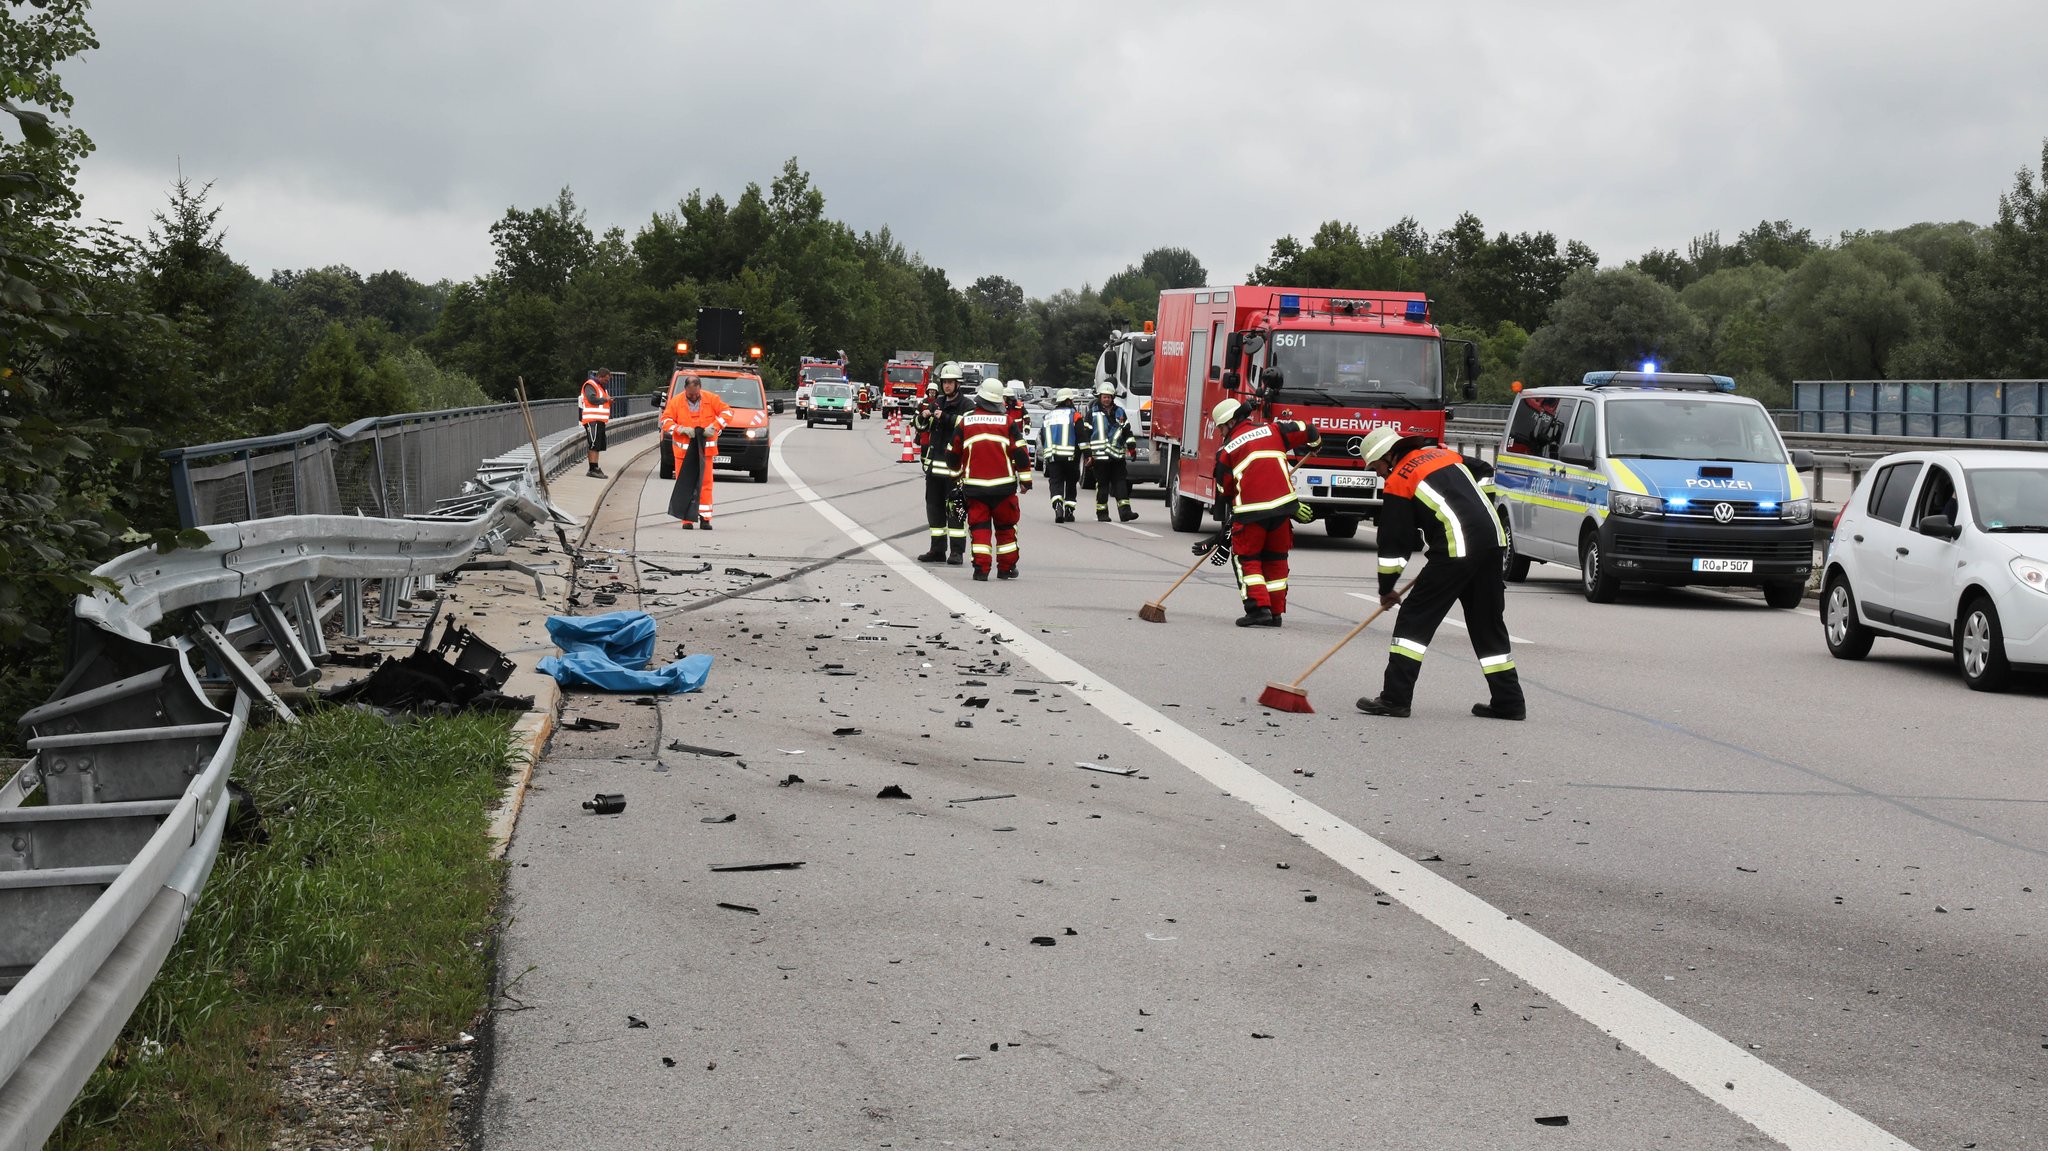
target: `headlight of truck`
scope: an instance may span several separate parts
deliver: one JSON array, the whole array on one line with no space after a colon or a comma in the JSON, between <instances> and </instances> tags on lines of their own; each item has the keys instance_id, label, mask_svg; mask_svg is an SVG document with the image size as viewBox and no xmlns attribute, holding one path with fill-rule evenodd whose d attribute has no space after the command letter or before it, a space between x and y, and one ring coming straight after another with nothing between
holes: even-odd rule
<instances>
[{"instance_id":1,"label":"headlight of truck","mask_svg":"<svg viewBox=\"0 0 2048 1151\"><path fill-rule=\"evenodd\" d=\"M1626 517L1636 517L1662 515L1664 508L1664 501L1659 497L1632 493L1609 492L1609 509L1614 514Z\"/></svg>"},{"instance_id":2,"label":"headlight of truck","mask_svg":"<svg viewBox=\"0 0 2048 1151\"><path fill-rule=\"evenodd\" d=\"M744 431L745 438L752 439L759 438L763 433L763 429L755 428L749 428Z\"/></svg>"},{"instance_id":3,"label":"headlight of truck","mask_svg":"<svg viewBox=\"0 0 2048 1151\"><path fill-rule=\"evenodd\" d=\"M2048 565L2040 561L2024 558L2015 558L2010 563L2011 570L2022 585L2044 594L2048 594Z\"/></svg>"},{"instance_id":4,"label":"headlight of truck","mask_svg":"<svg viewBox=\"0 0 2048 1151\"><path fill-rule=\"evenodd\" d=\"M1812 502L1810 498L1787 500L1782 504L1780 512L1782 520L1791 523L1810 523L1812 519Z\"/></svg>"}]
</instances>

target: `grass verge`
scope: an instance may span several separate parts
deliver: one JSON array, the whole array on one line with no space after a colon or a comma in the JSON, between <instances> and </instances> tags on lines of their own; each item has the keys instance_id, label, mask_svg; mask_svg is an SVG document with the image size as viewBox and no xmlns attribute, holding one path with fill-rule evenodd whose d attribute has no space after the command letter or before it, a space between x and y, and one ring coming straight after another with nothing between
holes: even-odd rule
<instances>
[{"instance_id":1,"label":"grass verge","mask_svg":"<svg viewBox=\"0 0 2048 1151\"><path fill-rule=\"evenodd\" d=\"M234 774L252 795L268 841L226 843L182 937L120 1037L48 1145L59 1149L269 1148L278 1131L318 1123L319 1093L285 1089L287 1082L305 1080L309 1058L327 1094L371 1069L389 1108L378 1107L376 1143L394 1148L443 1146L452 1135L447 1099L431 1069L395 1070L370 1054L390 1046L444 1044L473 1026L488 996L490 917L501 886L501 866L491 858L486 821L511 764L506 716L456 717L395 726L361 712L327 708L250 735Z\"/></svg>"}]
</instances>

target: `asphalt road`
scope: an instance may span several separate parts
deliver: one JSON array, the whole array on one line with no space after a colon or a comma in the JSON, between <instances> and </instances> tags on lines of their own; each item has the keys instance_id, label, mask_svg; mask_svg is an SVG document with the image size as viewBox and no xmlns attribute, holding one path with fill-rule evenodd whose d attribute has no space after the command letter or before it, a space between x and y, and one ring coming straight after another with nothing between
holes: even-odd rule
<instances>
[{"instance_id":1,"label":"asphalt road","mask_svg":"<svg viewBox=\"0 0 2048 1151\"><path fill-rule=\"evenodd\" d=\"M1153 500L1138 523L1053 525L1043 487L1025 498L1021 580L984 583L901 560L923 548L921 481L872 423L785 432L769 484L720 477L716 533L681 533L644 461L617 488L592 542L624 550L619 601L659 617L663 644L718 656L706 691L653 705L579 694L564 713L621 722L619 730L557 735L514 838L486 1147L1467 1148L2048 1147L2048 773L2041 767L2048 687L1975 695L1936 653L1883 645L1861 665L1831 660L1813 613L1707 591L1629 592L1618 605L1586 604L1571 574L1542 568L1508 597L1531 720L1509 725L1466 715L1485 690L1463 632L1447 626L1432 646L1411 720L1372 720L1350 706L1377 688L1389 621L1383 619L1307 682L1318 715L1273 714L1255 705L1266 680L1290 680L1370 609L1372 542L1301 533L1286 629L1243 632L1225 569L1207 567L1168 601L1164 626L1136 619L1192 558ZM579 809L593 792L624 792L626 812L599 818ZM714 863L800 861L801 869L721 872ZM737 752L725 758L667 749L675 741Z\"/></svg>"}]
</instances>

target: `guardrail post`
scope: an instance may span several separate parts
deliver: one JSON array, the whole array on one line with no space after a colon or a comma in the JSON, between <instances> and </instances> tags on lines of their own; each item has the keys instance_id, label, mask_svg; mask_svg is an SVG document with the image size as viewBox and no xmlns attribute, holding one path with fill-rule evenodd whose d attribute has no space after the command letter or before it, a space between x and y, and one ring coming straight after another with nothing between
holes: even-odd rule
<instances>
[{"instance_id":1,"label":"guardrail post","mask_svg":"<svg viewBox=\"0 0 2048 1151\"><path fill-rule=\"evenodd\" d=\"M260 518L257 513L256 489L253 477L253 452L245 451L239 454L244 464L244 480L246 504L246 519Z\"/></svg>"},{"instance_id":2,"label":"guardrail post","mask_svg":"<svg viewBox=\"0 0 2048 1151\"><path fill-rule=\"evenodd\" d=\"M181 527L188 529L199 526L195 499L185 455L178 455L171 461L171 483L173 498L180 520Z\"/></svg>"},{"instance_id":3,"label":"guardrail post","mask_svg":"<svg viewBox=\"0 0 2048 1151\"><path fill-rule=\"evenodd\" d=\"M201 622L190 637L240 690L267 705L285 722L296 722L296 715L242 656L228 639L211 622Z\"/></svg>"}]
</instances>

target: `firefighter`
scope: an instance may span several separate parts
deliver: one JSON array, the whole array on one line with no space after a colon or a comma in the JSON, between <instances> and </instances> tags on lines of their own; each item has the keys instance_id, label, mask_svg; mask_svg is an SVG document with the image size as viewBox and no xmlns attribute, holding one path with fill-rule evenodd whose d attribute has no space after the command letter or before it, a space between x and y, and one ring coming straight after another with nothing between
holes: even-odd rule
<instances>
[{"instance_id":1,"label":"firefighter","mask_svg":"<svg viewBox=\"0 0 2048 1151\"><path fill-rule=\"evenodd\" d=\"M610 371L605 368L598 368L584 381L579 391L579 413L587 448L587 475L596 478L607 478L599 465L599 456L606 446L606 431L611 412L611 397L609 391Z\"/></svg>"},{"instance_id":2,"label":"firefighter","mask_svg":"<svg viewBox=\"0 0 2048 1151\"><path fill-rule=\"evenodd\" d=\"M684 375L681 389L670 398L659 419L659 429L674 439L675 479L668 510L685 531L701 525L704 531L712 530L713 494L713 474L718 438L730 420L731 408L717 394L704 392L701 379L694 375Z\"/></svg>"},{"instance_id":3,"label":"firefighter","mask_svg":"<svg viewBox=\"0 0 2048 1151\"><path fill-rule=\"evenodd\" d=\"M960 390L962 371L956 362L947 362L940 369L931 393L917 412L915 426L921 442L921 464L925 477L925 503L929 536L928 550L916 558L923 563L964 564L967 545L967 531L963 508L954 498L958 475L952 453L955 425L969 407Z\"/></svg>"},{"instance_id":4,"label":"firefighter","mask_svg":"<svg viewBox=\"0 0 2048 1151\"><path fill-rule=\"evenodd\" d=\"M1319 447L1321 437L1311 425L1296 420L1258 420L1253 407L1227 397L1212 408L1210 421L1218 429L1220 446L1213 471L1218 495L1215 514L1226 523L1230 536L1233 567L1238 577L1246 614L1236 622L1239 627L1280 627L1286 610L1289 564L1295 515L1301 505L1295 493L1288 453Z\"/></svg>"},{"instance_id":5,"label":"firefighter","mask_svg":"<svg viewBox=\"0 0 2048 1151\"><path fill-rule=\"evenodd\" d=\"M1458 603L1490 692L1489 702L1472 705L1472 715L1522 721L1527 713L1504 618L1504 588L1501 550L1508 543L1500 520L1462 455L1382 426L1365 436L1359 455L1382 479L1383 504L1379 520L1379 594L1383 609L1401 604L1381 693L1357 700L1359 710L1375 716L1407 717L1427 646L1452 604ZM1427 547L1428 563L1404 600L1395 587L1419 541Z\"/></svg>"},{"instance_id":6,"label":"firefighter","mask_svg":"<svg viewBox=\"0 0 2048 1151\"><path fill-rule=\"evenodd\" d=\"M1025 439L1017 419L1007 411L1008 395L1001 381L987 380L976 389L977 407L958 418L952 441L952 458L957 461L960 489L965 501L967 525L972 539L973 579L987 581L992 560L998 579L1016 579L1019 554L1015 528L1020 518L1018 493L1030 491L1032 478Z\"/></svg>"},{"instance_id":7,"label":"firefighter","mask_svg":"<svg viewBox=\"0 0 2048 1151\"><path fill-rule=\"evenodd\" d=\"M870 418L874 403L873 391L868 384L861 384L857 390L856 400L860 416L864 420Z\"/></svg>"},{"instance_id":8,"label":"firefighter","mask_svg":"<svg viewBox=\"0 0 2048 1151\"><path fill-rule=\"evenodd\" d=\"M1106 381L1096 387L1097 404L1087 412L1084 443L1088 453L1086 459L1095 477L1097 520L1109 521L1109 500L1116 499L1120 521L1136 520L1140 516L1131 506L1127 461L1135 456L1136 438L1129 425L1127 414L1116 402L1116 386Z\"/></svg>"},{"instance_id":9,"label":"firefighter","mask_svg":"<svg viewBox=\"0 0 2048 1151\"><path fill-rule=\"evenodd\" d=\"M1055 396L1055 406L1047 415L1041 428L1039 453L1041 468L1048 481L1056 524L1075 521L1076 499L1079 465L1076 455L1082 417L1073 407L1079 393L1071 388L1063 388Z\"/></svg>"}]
</instances>

